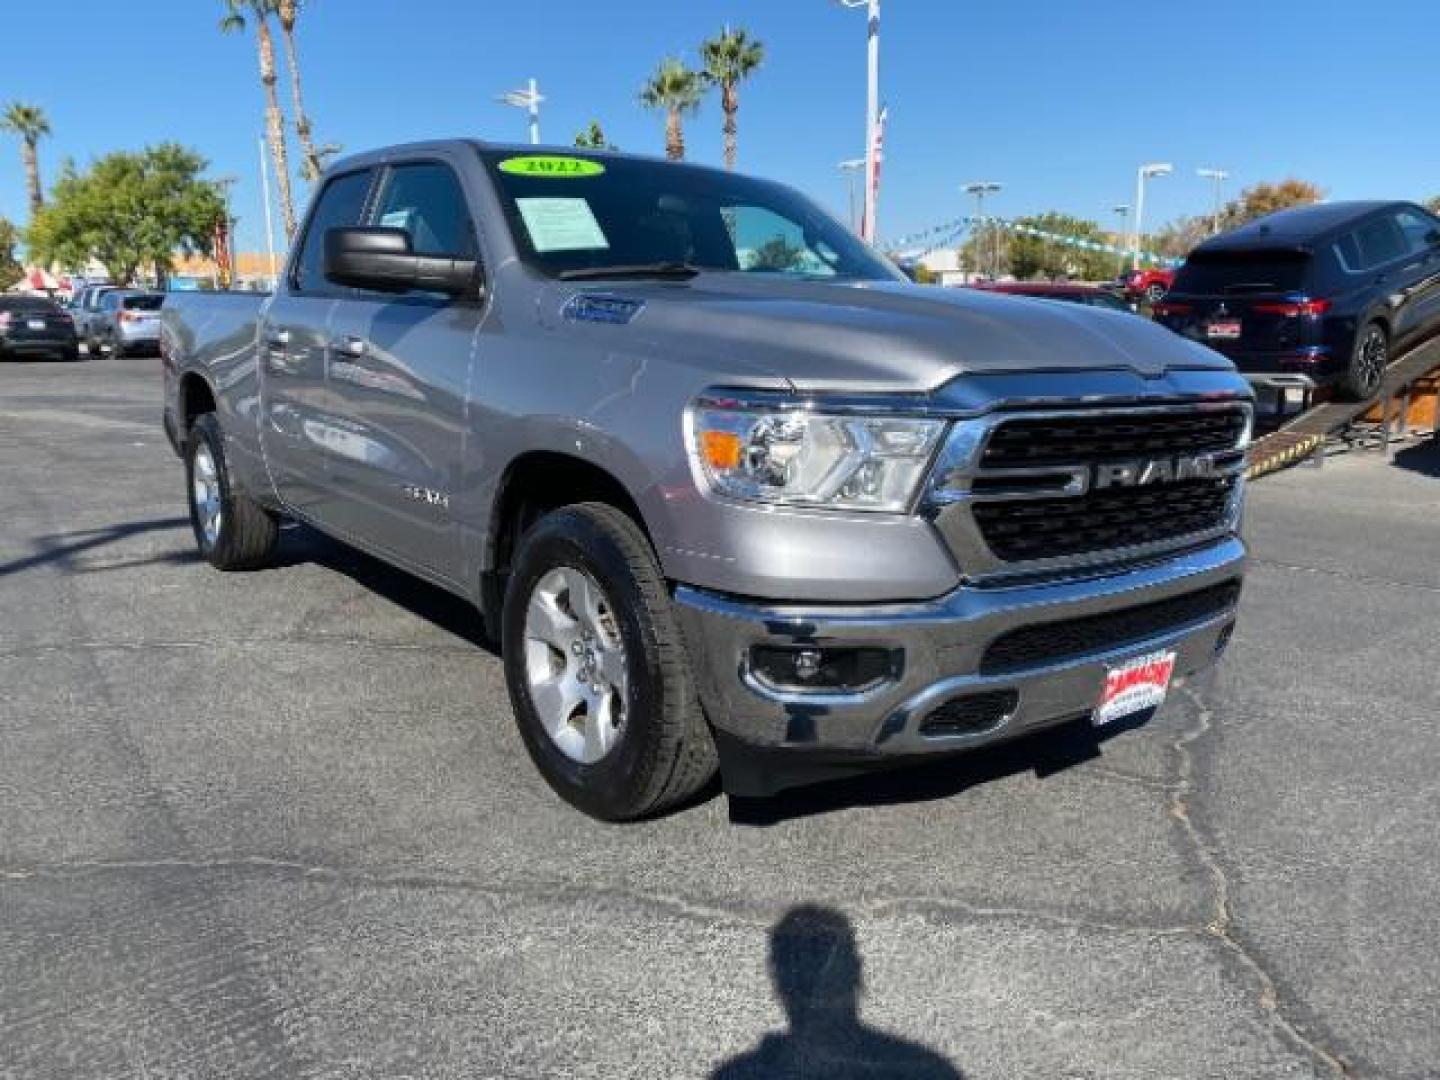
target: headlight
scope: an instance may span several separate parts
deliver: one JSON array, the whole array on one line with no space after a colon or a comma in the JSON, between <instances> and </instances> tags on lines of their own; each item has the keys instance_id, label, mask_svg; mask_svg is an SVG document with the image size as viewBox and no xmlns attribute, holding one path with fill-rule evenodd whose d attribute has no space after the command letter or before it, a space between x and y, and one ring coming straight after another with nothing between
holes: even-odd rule
<instances>
[{"instance_id":1,"label":"headlight","mask_svg":"<svg viewBox=\"0 0 1440 1080\"><path fill-rule=\"evenodd\" d=\"M688 427L691 458L710 489L733 498L788 505L871 511L902 512L909 508L931 460L945 424L939 420L831 414L793 408L718 407L706 404L691 408Z\"/></svg>"}]
</instances>

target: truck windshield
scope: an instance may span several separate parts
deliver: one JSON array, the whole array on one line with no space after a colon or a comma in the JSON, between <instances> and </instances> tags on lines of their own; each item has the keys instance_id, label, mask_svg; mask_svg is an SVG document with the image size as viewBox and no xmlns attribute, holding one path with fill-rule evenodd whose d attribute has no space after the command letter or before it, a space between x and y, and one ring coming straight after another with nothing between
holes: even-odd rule
<instances>
[{"instance_id":1,"label":"truck windshield","mask_svg":"<svg viewBox=\"0 0 1440 1080\"><path fill-rule=\"evenodd\" d=\"M589 157L582 154L528 154L516 151L482 150L481 155L493 179L522 260L548 274L600 277L611 267L618 276L638 277L646 267L656 268L656 276L676 276L675 268L782 275L825 280L901 280L899 272L813 203L783 185L699 167L619 157Z\"/></svg>"}]
</instances>

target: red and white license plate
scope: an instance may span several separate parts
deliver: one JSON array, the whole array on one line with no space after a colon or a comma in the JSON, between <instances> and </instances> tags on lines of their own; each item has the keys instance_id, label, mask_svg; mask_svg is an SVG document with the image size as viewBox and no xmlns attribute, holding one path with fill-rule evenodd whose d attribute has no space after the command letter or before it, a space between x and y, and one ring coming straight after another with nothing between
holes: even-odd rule
<instances>
[{"instance_id":1,"label":"red and white license plate","mask_svg":"<svg viewBox=\"0 0 1440 1080\"><path fill-rule=\"evenodd\" d=\"M1207 326L1207 336L1212 339L1238 339L1241 335L1241 320L1217 320L1210 322Z\"/></svg>"},{"instance_id":2,"label":"red and white license plate","mask_svg":"<svg viewBox=\"0 0 1440 1080\"><path fill-rule=\"evenodd\" d=\"M1123 718L1158 708L1165 699L1176 662L1176 650L1162 650L1135 658L1109 670L1099 704L1093 714L1093 723L1098 727Z\"/></svg>"}]
</instances>

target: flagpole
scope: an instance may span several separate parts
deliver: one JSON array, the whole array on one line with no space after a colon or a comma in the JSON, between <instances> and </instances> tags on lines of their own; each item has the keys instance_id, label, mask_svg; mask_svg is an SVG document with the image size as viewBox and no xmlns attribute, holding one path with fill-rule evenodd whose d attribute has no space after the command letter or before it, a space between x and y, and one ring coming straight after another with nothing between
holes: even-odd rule
<instances>
[{"instance_id":1,"label":"flagpole","mask_svg":"<svg viewBox=\"0 0 1440 1080\"><path fill-rule=\"evenodd\" d=\"M278 272L268 167L265 141L262 136L258 141L267 247L269 255L270 281L271 290L277 289L278 283Z\"/></svg>"}]
</instances>

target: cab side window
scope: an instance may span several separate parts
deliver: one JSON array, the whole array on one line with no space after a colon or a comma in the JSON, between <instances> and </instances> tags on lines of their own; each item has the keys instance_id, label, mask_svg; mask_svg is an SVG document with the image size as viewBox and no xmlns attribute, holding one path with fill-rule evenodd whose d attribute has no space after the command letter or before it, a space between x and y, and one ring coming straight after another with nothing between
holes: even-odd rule
<instances>
[{"instance_id":1,"label":"cab side window","mask_svg":"<svg viewBox=\"0 0 1440 1080\"><path fill-rule=\"evenodd\" d=\"M326 184L311 215L293 272L292 285L297 292L318 296L339 296L348 291L330 283L324 278L324 237L328 229L361 225L373 174L369 169L333 178Z\"/></svg>"},{"instance_id":2,"label":"cab side window","mask_svg":"<svg viewBox=\"0 0 1440 1080\"><path fill-rule=\"evenodd\" d=\"M453 170L445 164L428 162L394 166L389 171L372 220L373 225L403 229L410 234L414 252L418 254L473 259L478 253L476 237L464 193Z\"/></svg>"}]
</instances>

